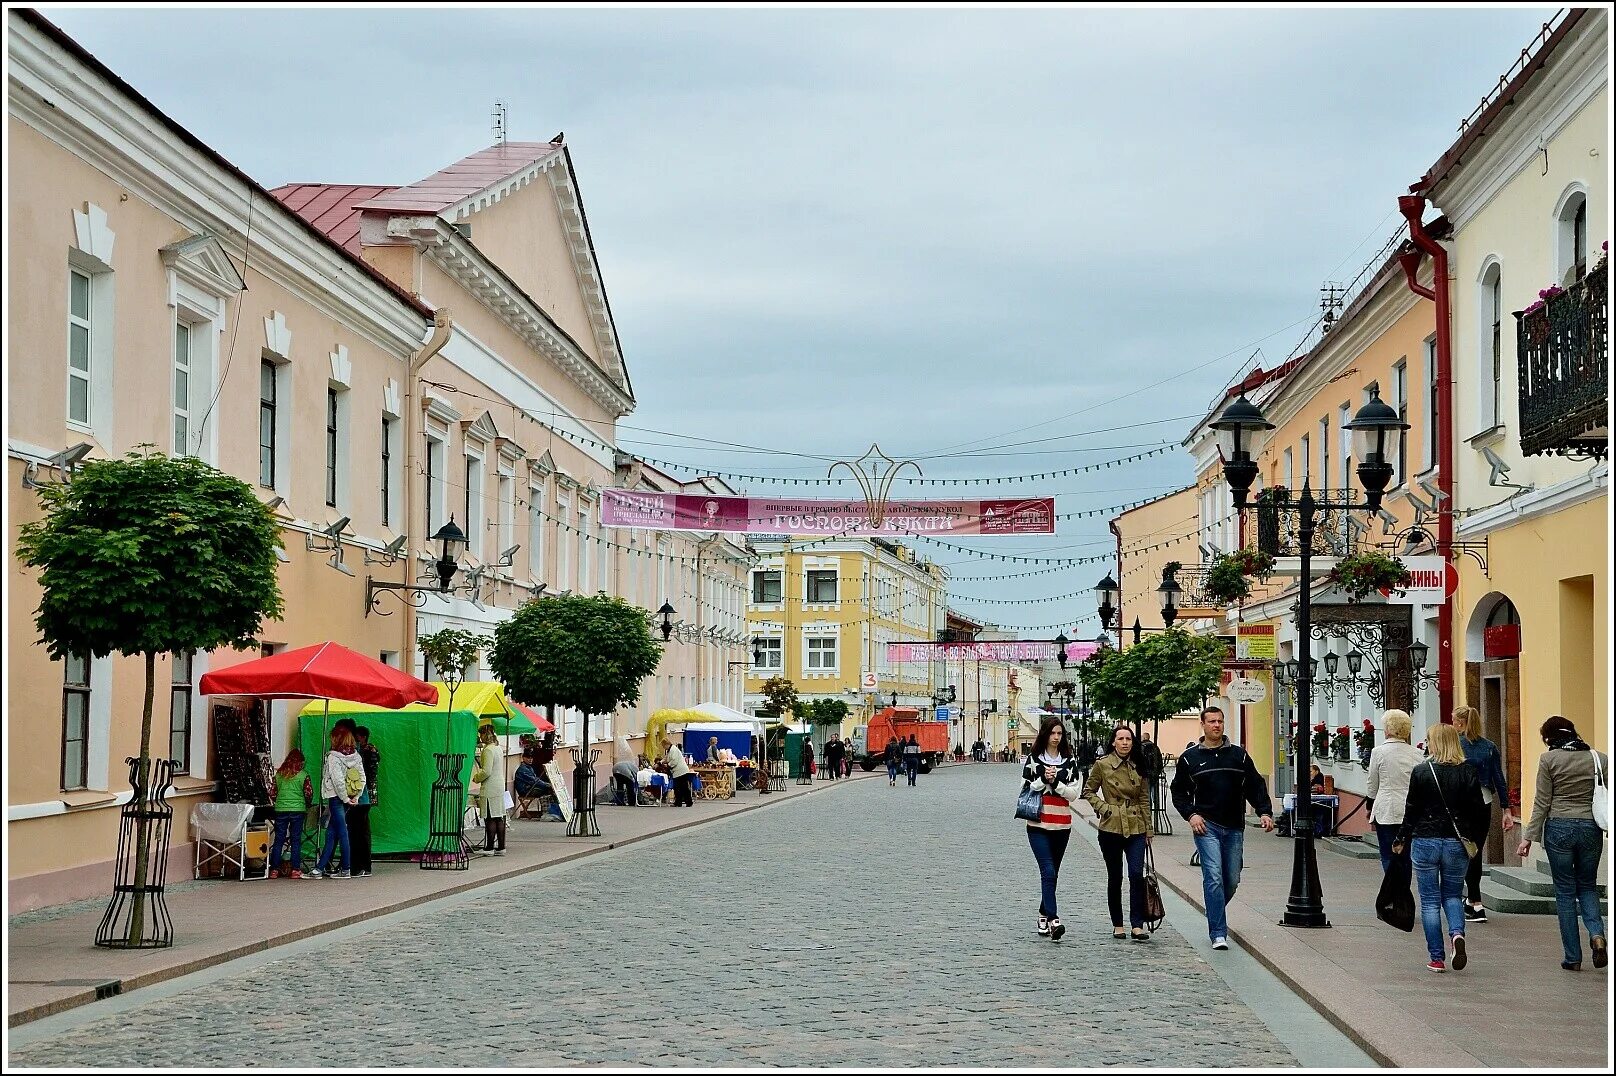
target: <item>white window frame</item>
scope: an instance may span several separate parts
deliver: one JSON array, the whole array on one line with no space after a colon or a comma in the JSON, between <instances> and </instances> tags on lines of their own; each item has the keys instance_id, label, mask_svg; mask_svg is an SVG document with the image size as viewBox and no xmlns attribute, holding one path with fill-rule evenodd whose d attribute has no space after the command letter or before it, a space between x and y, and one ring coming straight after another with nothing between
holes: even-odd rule
<instances>
[{"instance_id":1,"label":"white window frame","mask_svg":"<svg viewBox=\"0 0 1616 1076\"><path fill-rule=\"evenodd\" d=\"M756 568L750 573L751 595L750 604L756 607L773 607L783 604L785 594L784 587L784 571L782 566ZM759 597L759 593L766 594L766 588L760 586L770 574L775 577L777 596L774 600Z\"/></svg>"},{"instance_id":2,"label":"white window frame","mask_svg":"<svg viewBox=\"0 0 1616 1076\"><path fill-rule=\"evenodd\" d=\"M1301 435L1300 443L1302 466L1302 481L1304 486L1310 485L1312 459L1310 434L1305 433Z\"/></svg>"},{"instance_id":3,"label":"white window frame","mask_svg":"<svg viewBox=\"0 0 1616 1076\"><path fill-rule=\"evenodd\" d=\"M837 605L840 601L840 585L839 568L815 567L803 569L803 599L805 605ZM829 599L824 599L812 597L814 576L829 574L836 595Z\"/></svg>"},{"instance_id":4,"label":"white window frame","mask_svg":"<svg viewBox=\"0 0 1616 1076\"><path fill-rule=\"evenodd\" d=\"M1351 490L1352 474L1352 432L1347 427L1351 414L1350 403L1342 403L1338 409L1337 433L1339 441L1339 459L1338 463L1339 487L1343 492Z\"/></svg>"},{"instance_id":5,"label":"white window frame","mask_svg":"<svg viewBox=\"0 0 1616 1076\"><path fill-rule=\"evenodd\" d=\"M839 674L839 633L826 633L828 634L808 635L804 636L804 649L803 668L805 674ZM829 654L830 665L823 664L823 656ZM815 664L814 660L816 655L820 656L821 664Z\"/></svg>"},{"instance_id":6,"label":"white window frame","mask_svg":"<svg viewBox=\"0 0 1616 1076\"><path fill-rule=\"evenodd\" d=\"M464 441L462 467L463 495L462 505L466 519L463 528L467 536L467 553L480 560L484 558L486 523L486 513L484 487L486 480L486 445L468 437Z\"/></svg>"},{"instance_id":7,"label":"white window frame","mask_svg":"<svg viewBox=\"0 0 1616 1076\"><path fill-rule=\"evenodd\" d=\"M1403 356L1393 367L1393 400L1391 405L1396 409L1399 417L1406 422L1408 407L1408 380L1407 359ZM1404 436L1398 439L1397 459L1391 461L1394 471L1390 488L1402 487L1407 481L1408 438Z\"/></svg>"},{"instance_id":8,"label":"white window frame","mask_svg":"<svg viewBox=\"0 0 1616 1076\"><path fill-rule=\"evenodd\" d=\"M548 485L547 478L530 477L528 489L528 569L531 578L538 582L548 582L543 571L545 510Z\"/></svg>"},{"instance_id":9,"label":"white window frame","mask_svg":"<svg viewBox=\"0 0 1616 1076\"><path fill-rule=\"evenodd\" d=\"M1292 447L1288 447L1283 450L1283 486L1287 489L1294 489L1294 455Z\"/></svg>"},{"instance_id":10,"label":"white window frame","mask_svg":"<svg viewBox=\"0 0 1616 1076\"><path fill-rule=\"evenodd\" d=\"M1553 231L1552 248L1555 253L1555 278L1562 287L1568 287L1579 279L1576 270L1576 250L1575 221L1578 209L1582 210L1584 219L1582 267L1584 274L1593 261L1592 252L1588 246L1589 238L1587 204L1587 188L1580 182L1573 182L1562 192L1555 206L1552 222Z\"/></svg>"},{"instance_id":11,"label":"white window frame","mask_svg":"<svg viewBox=\"0 0 1616 1076\"><path fill-rule=\"evenodd\" d=\"M493 552L496 558L514 544L515 522L515 472L501 463L496 470L497 535L496 547ZM511 569L501 569L506 574L510 574Z\"/></svg>"},{"instance_id":12,"label":"white window frame","mask_svg":"<svg viewBox=\"0 0 1616 1076\"><path fill-rule=\"evenodd\" d=\"M448 520L447 505L448 486L446 472L449 442L447 429L428 422L425 430L426 448L424 460L425 468L427 528L424 540L429 548L431 537L439 531Z\"/></svg>"},{"instance_id":13,"label":"white window frame","mask_svg":"<svg viewBox=\"0 0 1616 1076\"><path fill-rule=\"evenodd\" d=\"M66 428L95 437L105 445L113 440L113 417L116 403L114 390L116 321L115 316L115 275L110 264L95 254L75 246L68 249L67 266L69 270L68 290L63 300L64 326L67 336L64 346L64 392L71 393L72 367L72 320L71 279L74 272L89 279L88 314L88 368L86 372L87 415L83 422L70 417L71 395L64 396L62 414ZM90 241L109 259L114 235L105 227L104 216Z\"/></svg>"},{"instance_id":14,"label":"white window frame","mask_svg":"<svg viewBox=\"0 0 1616 1076\"><path fill-rule=\"evenodd\" d=\"M594 537L591 533L590 500L580 495L577 504L577 525L579 554L577 559L576 592L581 595L590 594L591 573L595 559Z\"/></svg>"},{"instance_id":15,"label":"white window frame","mask_svg":"<svg viewBox=\"0 0 1616 1076\"><path fill-rule=\"evenodd\" d=\"M1502 263L1497 257L1490 257L1484 263L1478 277L1477 292L1477 343L1475 355L1478 412L1476 436L1493 430L1502 424L1502 373L1506 335L1502 321L1504 310L1502 291Z\"/></svg>"},{"instance_id":16,"label":"white window frame","mask_svg":"<svg viewBox=\"0 0 1616 1076\"><path fill-rule=\"evenodd\" d=\"M94 386L96 333L95 320L96 275L70 264L67 310L67 395L65 399L66 422L71 428L92 434L97 404ZM85 291L84 312L81 316L74 311L73 292L75 279L83 279ZM84 369L80 370L74 365L74 329L82 329ZM83 383L84 413L81 418L73 416L73 391L75 382Z\"/></svg>"},{"instance_id":17,"label":"white window frame","mask_svg":"<svg viewBox=\"0 0 1616 1076\"><path fill-rule=\"evenodd\" d=\"M1435 451L1437 422L1436 339L1434 335L1425 340L1423 346L1424 374L1422 439L1422 473L1431 471L1436 465Z\"/></svg>"},{"instance_id":18,"label":"white window frame","mask_svg":"<svg viewBox=\"0 0 1616 1076\"><path fill-rule=\"evenodd\" d=\"M195 761L194 743L196 727L197 698L195 688L197 677L197 655L194 651L170 654L170 699L169 756L175 763L173 772L177 775L192 775ZM182 707L184 712L184 758L174 754L176 722Z\"/></svg>"},{"instance_id":19,"label":"white window frame","mask_svg":"<svg viewBox=\"0 0 1616 1076\"><path fill-rule=\"evenodd\" d=\"M1326 492L1330 489L1330 424L1329 415L1327 411L1325 415L1319 422L1319 438L1321 471L1320 476L1320 489Z\"/></svg>"},{"instance_id":20,"label":"white window frame","mask_svg":"<svg viewBox=\"0 0 1616 1076\"><path fill-rule=\"evenodd\" d=\"M170 454L174 456L192 456L192 403L195 393L192 357L192 343L193 327L185 317L176 317L173 323L171 397L172 422L170 433ZM181 387L182 375L184 379L183 399Z\"/></svg>"},{"instance_id":21,"label":"white window frame","mask_svg":"<svg viewBox=\"0 0 1616 1076\"><path fill-rule=\"evenodd\" d=\"M86 655L69 655L62 660L63 671L62 686L62 733L60 738L59 785L64 792L89 789L91 769L90 760L92 734L93 672L93 659ZM81 698L82 729L71 730L68 717L70 698ZM79 766L74 774L70 775L67 770L69 741L80 744ZM82 665L82 675L74 675L75 665ZM79 731L82 735L70 736L69 731Z\"/></svg>"},{"instance_id":22,"label":"white window frame","mask_svg":"<svg viewBox=\"0 0 1616 1076\"><path fill-rule=\"evenodd\" d=\"M401 425L399 417L384 410L380 417L381 452L378 462L383 471L385 497L380 500L381 523L386 529L397 530L400 524L399 516L402 487L402 472L403 462L400 447Z\"/></svg>"},{"instance_id":23,"label":"white window frame","mask_svg":"<svg viewBox=\"0 0 1616 1076\"><path fill-rule=\"evenodd\" d=\"M557 532L557 560L555 572L556 588L569 589L569 580L573 578L570 572L569 537L577 537L569 535L570 527L569 517L572 501L568 494L558 488L555 501L556 507L555 517L558 521Z\"/></svg>"}]
</instances>

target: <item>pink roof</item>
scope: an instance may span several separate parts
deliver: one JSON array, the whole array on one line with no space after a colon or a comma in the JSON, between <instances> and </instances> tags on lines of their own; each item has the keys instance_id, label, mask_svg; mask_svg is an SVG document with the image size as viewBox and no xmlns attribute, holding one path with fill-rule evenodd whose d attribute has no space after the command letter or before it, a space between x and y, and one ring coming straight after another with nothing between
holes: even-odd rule
<instances>
[{"instance_id":1,"label":"pink roof","mask_svg":"<svg viewBox=\"0 0 1616 1076\"><path fill-rule=\"evenodd\" d=\"M359 235L361 212L357 207L360 203L395 190L392 186L340 184L287 184L270 191L276 198L315 228L357 257L361 254Z\"/></svg>"},{"instance_id":2,"label":"pink roof","mask_svg":"<svg viewBox=\"0 0 1616 1076\"><path fill-rule=\"evenodd\" d=\"M398 213L438 213L509 178L517 173L562 150L560 143L513 142L493 146L473 154L425 179L387 192L358 204L359 209Z\"/></svg>"}]
</instances>

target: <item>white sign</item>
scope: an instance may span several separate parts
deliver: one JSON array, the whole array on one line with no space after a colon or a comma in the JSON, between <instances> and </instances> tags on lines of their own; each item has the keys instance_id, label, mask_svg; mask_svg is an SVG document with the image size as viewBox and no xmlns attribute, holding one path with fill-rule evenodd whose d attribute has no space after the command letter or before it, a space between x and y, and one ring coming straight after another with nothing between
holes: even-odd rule
<instances>
[{"instance_id":1,"label":"white sign","mask_svg":"<svg viewBox=\"0 0 1616 1076\"><path fill-rule=\"evenodd\" d=\"M1439 555L1405 557L1401 559L1413 577L1411 585L1404 591L1394 591L1386 596L1386 603L1396 605L1440 605L1457 590L1458 576L1457 570Z\"/></svg>"},{"instance_id":2,"label":"white sign","mask_svg":"<svg viewBox=\"0 0 1616 1076\"><path fill-rule=\"evenodd\" d=\"M1227 693L1227 697L1236 702L1243 704L1255 704L1263 702L1267 697L1267 690L1265 685L1262 681L1243 677L1235 678L1230 684Z\"/></svg>"},{"instance_id":3,"label":"white sign","mask_svg":"<svg viewBox=\"0 0 1616 1076\"><path fill-rule=\"evenodd\" d=\"M866 691L875 691L878 687L878 681L877 674L871 670L863 670L861 677L862 689Z\"/></svg>"},{"instance_id":4,"label":"white sign","mask_svg":"<svg viewBox=\"0 0 1616 1076\"><path fill-rule=\"evenodd\" d=\"M544 769L549 780L564 821L570 822L574 808L571 793L567 783L563 780L559 766L553 760L544 764Z\"/></svg>"}]
</instances>

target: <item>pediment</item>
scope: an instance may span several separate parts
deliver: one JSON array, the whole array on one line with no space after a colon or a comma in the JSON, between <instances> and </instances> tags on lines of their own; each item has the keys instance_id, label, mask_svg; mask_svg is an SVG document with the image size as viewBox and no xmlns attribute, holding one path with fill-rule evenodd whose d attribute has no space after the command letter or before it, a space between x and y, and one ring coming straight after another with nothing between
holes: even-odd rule
<instances>
[{"instance_id":1,"label":"pediment","mask_svg":"<svg viewBox=\"0 0 1616 1076\"><path fill-rule=\"evenodd\" d=\"M216 297L224 298L246 290L245 282L217 239L204 233L161 248L159 253L165 266L174 272L188 284Z\"/></svg>"},{"instance_id":2,"label":"pediment","mask_svg":"<svg viewBox=\"0 0 1616 1076\"><path fill-rule=\"evenodd\" d=\"M464 434L490 444L502 436L489 412L485 412L472 422L464 423Z\"/></svg>"},{"instance_id":3,"label":"pediment","mask_svg":"<svg viewBox=\"0 0 1616 1076\"><path fill-rule=\"evenodd\" d=\"M556 469L556 465L552 453L548 449L537 458L529 461L530 469L541 477L554 473Z\"/></svg>"}]
</instances>

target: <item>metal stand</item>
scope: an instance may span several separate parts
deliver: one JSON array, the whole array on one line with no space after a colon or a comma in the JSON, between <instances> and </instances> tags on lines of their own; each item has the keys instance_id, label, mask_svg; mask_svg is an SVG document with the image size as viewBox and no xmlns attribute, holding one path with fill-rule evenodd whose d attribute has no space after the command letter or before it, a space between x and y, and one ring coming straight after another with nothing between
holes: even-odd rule
<instances>
[{"instance_id":1,"label":"metal stand","mask_svg":"<svg viewBox=\"0 0 1616 1076\"><path fill-rule=\"evenodd\" d=\"M137 757L127 757L133 798L121 808L113 897L96 932L93 943L98 947L128 949L170 947L173 943L174 931L164 894L173 809L164 798L171 785L174 762L166 759L151 759L149 775ZM140 854L142 837L145 844L143 861Z\"/></svg>"},{"instance_id":2,"label":"metal stand","mask_svg":"<svg viewBox=\"0 0 1616 1076\"><path fill-rule=\"evenodd\" d=\"M807 767L800 765L798 775L795 783L798 785L811 785L813 782L813 776Z\"/></svg>"},{"instance_id":3,"label":"metal stand","mask_svg":"<svg viewBox=\"0 0 1616 1076\"><path fill-rule=\"evenodd\" d=\"M788 768L785 759L774 759L769 765L768 787L770 791L781 792L785 791Z\"/></svg>"},{"instance_id":4,"label":"metal stand","mask_svg":"<svg viewBox=\"0 0 1616 1076\"><path fill-rule=\"evenodd\" d=\"M1161 773L1151 785L1152 815L1153 832L1158 835L1172 835L1174 831L1171 820L1171 813L1166 808L1166 804L1170 801L1165 773Z\"/></svg>"},{"instance_id":5,"label":"metal stand","mask_svg":"<svg viewBox=\"0 0 1616 1076\"><path fill-rule=\"evenodd\" d=\"M464 815L466 804L466 792L460 773L468 757L463 753L438 753L434 755L438 774L431 788L428 841L419 863L421 870L469 870L470 847L464 836Z\"/></svg>"},{"instance_id":6,"label":"metal stand","mask_svg":"<svg viewBox=\"0 0 1616 1076\"><path fill-rule=\"evenodd\" d=\"M571 748L574 764L574 809L567 828L567 836L597 837L601 835L596 816L595 803L596 779L595 764L600 754L600 750L589 750L587 765L582 760L582 751L578 748Z\"/></svg>"}]
</instances>

